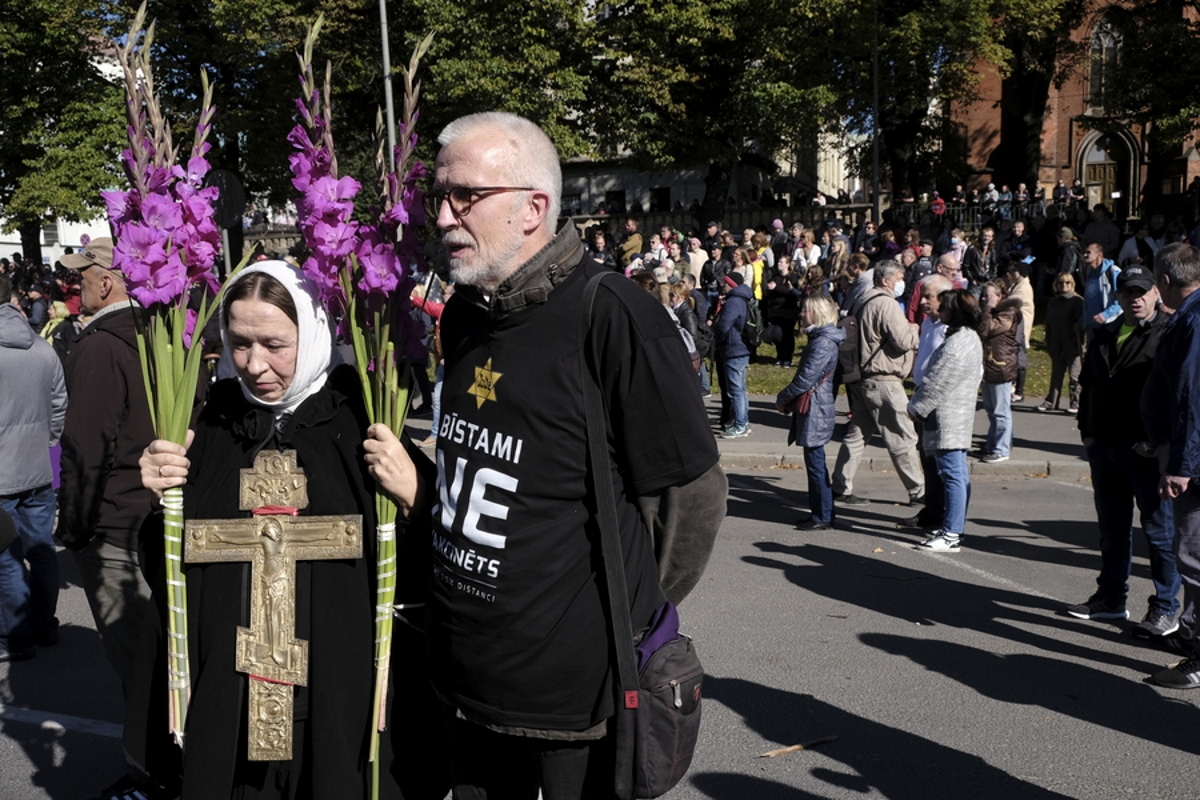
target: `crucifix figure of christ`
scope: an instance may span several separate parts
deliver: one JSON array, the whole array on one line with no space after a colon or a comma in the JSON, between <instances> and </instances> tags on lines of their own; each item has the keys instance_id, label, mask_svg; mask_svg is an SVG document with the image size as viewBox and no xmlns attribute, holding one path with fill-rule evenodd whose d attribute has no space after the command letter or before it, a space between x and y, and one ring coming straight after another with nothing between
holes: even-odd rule
<instances>
[{"instance_id":1,"label":"crucifix figure of christ","mask_svg":"<svg viewBox=\"0 0 1200 800\"><path fill-rule=\"evenodd\" d=\"M184 560L189 563L250 561L250 626L237 628L236 669L249 675L248 760L256 761L292 759L293 685L308 685L308 641L294 639L296 600L296 561L361 558L363 551L361 515L296 517L297 511L308 505L305 474L298 466L295 451L260 451L251 469L241 469L239 509L254 512L250 518L225 520L190 520L186 521Z\"/></svg>"}]
</instances>

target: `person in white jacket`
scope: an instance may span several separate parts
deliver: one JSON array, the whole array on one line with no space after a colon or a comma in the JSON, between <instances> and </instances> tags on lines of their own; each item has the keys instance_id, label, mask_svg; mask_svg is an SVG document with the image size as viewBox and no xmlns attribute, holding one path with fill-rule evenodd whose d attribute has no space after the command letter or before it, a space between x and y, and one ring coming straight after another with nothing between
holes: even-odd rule
<instances>
[{"instance_id":1,"label":"person in white jacket","mask_svg":"<svg viewBox=\"0 0 1200 800\"><path fill-rule=\"evenodd\" d=\"M971 445L976 399L983 374L983 351L981 341L976 331L981 315L977 302L968 290L944 291L940 296L939 316L946 327L946 339L931 360L920 384L908 405L908 414L922 424L922 449L934 454L938 472L944 486L945 500L942 526L917 547L925 550L958 552L963 537L971 488L967 464L967 451Z\"/></svg>"}]
</instances>

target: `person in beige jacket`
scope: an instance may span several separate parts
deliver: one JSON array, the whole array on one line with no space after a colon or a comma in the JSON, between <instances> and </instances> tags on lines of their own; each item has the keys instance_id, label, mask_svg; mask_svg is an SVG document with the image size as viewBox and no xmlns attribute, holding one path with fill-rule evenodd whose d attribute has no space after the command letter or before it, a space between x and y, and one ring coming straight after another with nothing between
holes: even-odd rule
<instances>
[{"instance_id":1,"label":"person in beige jacket","mask_svg":"<svg viewBox=\"0 0 1200 800\"><path fill-rule=\"evenodd\" d=\"M923 503L925 484L917 449L918 438L907 412L908 399L902 382L910 374L919 340L919 328L907 320L896 298L898 288L902 291L903 269L897 261L883 260L874 267L874 286L849 311L857 320L860 379L846 384L852 415L838 455L832 480L835 498L845 505L859 505L870 501L853 494L853 482L865 444L876 432L880 434L909 497L911 506Z\"/></svg>"}]
</instances>

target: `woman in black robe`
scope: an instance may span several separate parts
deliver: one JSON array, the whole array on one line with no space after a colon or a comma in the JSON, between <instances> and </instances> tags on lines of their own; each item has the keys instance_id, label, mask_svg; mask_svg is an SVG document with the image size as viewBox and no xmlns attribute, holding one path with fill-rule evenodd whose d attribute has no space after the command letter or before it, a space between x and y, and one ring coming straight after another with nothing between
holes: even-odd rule
<instances>
[{"instance_id":1,"label":"woman in black robe","mask_svg":"<svg viewBox=\"0 0 1200 800\"><path fill-rule=\"evenodd\" d=\"M221 305L222 380L215 384L186 447L156 439L141 459L144 485L160 494L171 486L185 486L185 520L250 518L238 505L240 472L263 450L294 450L307 478L308 506L298 511L303 516L357 514L363 518L362 558L296 562L294 638L309 642L308 685L294 687L293 759L289 762L247 761L247 675L235 670L237 627L249 625L250 565L246 563L186 564L191 690L182 762L183 798L352 798L369 796L371 766L367 761L372 712L375 599L375 521L373 495L377 485L397 501L400 511L398 605L423 604L429 576L428 522L407 519L432 484L427 462L382 425L369 425L354 369L340 364L328 320L313 286L298 269L283 262L260 262L242 271L227 289ZM381 738L381 798L441 798L447 789L436 748L436 703L428 684L419 619L396 619L392 683L397 689L390 728ZM162 675L164 625L159 624L156 673ZM149 740L166 719L147 721ZM157 697L146 706L160 710Z\"/></svg>"}]
</instances>

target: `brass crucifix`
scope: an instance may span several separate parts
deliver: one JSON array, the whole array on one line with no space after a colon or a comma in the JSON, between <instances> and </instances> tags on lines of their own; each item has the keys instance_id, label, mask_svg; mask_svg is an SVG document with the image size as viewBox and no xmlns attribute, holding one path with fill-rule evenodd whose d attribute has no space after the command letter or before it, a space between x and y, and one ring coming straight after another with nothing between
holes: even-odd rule
<instances>
[{"instance_id":1,"label":"brass crucifix","mask_svg":"<svg viewBox=\"0 0 1200 800\"><path fill-rule=\"evenodd\" d=\"M308 685L308 641L294 639L296 602L295 568L297 560L322 560L360 558L363 552L362 519L360 515L297 517L285 512L308 506L305 474L298 466L295 451L265 451L258 454L251 469L241 469L239 509L260 512L252 518L225 520L188 520L185 526L185 559L188 563L251 561L250 628L238 627L235 669L249 674L248 759L254 761L292 759L293 685ZM279 514L270 513L271 507L282 507Z\"/></svg>"}]
</instances>

